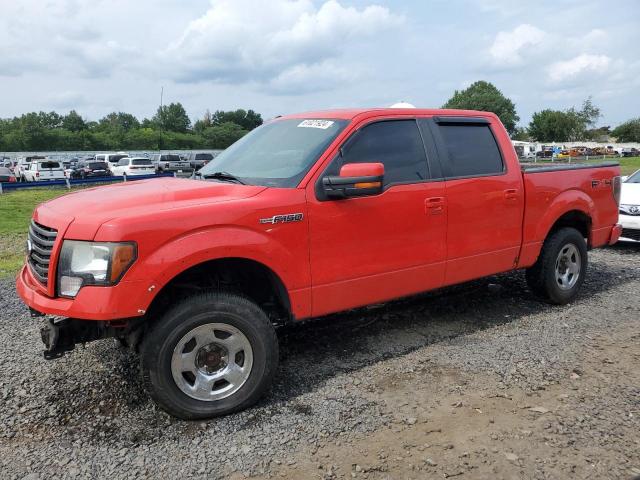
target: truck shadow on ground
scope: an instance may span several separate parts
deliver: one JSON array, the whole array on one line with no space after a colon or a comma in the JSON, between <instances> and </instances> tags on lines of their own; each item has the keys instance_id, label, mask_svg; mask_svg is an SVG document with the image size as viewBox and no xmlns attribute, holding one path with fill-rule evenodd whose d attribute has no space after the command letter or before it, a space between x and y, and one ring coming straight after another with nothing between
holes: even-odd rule
<instances>
[{"instance_id":1,"label":"truck shadow on ground","mask_svg":"<svg viewBox=\"0 0 640 480\"><path fill-rule=\"evenodd\" d=\"M560 315L567 307L550 305L536 299L527 287L523 272L510 272L404 299L338 314L282 328L279 333L281 353L281 366L272 395L264 402L284 401L314 389L320 384L335 375L359 369L389 358L407 354L417 349L442 342L448 342L482 330L517 321L524 317L544 312L557 311ZM640 270L640 262L625 268L612 267L604 262L594 261L589 266L589 272L576 303L633 280ZM617 252L626 255L638 255L640 248L614 247Z\"/></svg>"}]
</instances>

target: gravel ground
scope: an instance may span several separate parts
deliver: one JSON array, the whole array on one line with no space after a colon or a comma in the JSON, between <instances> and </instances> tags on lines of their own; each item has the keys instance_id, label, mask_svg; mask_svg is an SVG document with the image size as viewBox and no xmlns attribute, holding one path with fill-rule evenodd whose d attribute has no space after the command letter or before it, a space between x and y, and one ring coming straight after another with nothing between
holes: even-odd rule
<instances>
[{"instance_id":1,"label":"gravel ground","mask_svg":"<svg viewBox=\"0 0 640 480\"><path fill-rule=\"evenodd\" d=\"M276 475L292 478L409 478L422 478L426 467L439 476L462 475L477 467L475 478L510 471L524 478L574 478L590 472L572 464L577 451L613 479L640 474L640 389L637 379L640 297L640 247L622 246L591 252L589 272L578 301L563 307L550 307L531 298L521 272L501 275L418 297L341 314L280 330L281 366L274 388L263 401L248 411L207 422L180 422L157 410L141 389L136 355L116 346L113 340L91 343L54 362L42 360L38 321L33 320L15 295L13 282L0 281L0 344L4 345L0 366L0 465L3 478L97 477L122 478L169 475L208 478ZM425 435L436 431L464 444L463 435L486 433L497 447L492 450L459 451L451 445L451 454L420 460L420 465L386 458L396 440L412 438L423 452ZM507 409L498 402L518 397L529 416L548 413L527 410L529 401L550 401L563 398L562 415L534 425L520 453L503 452L503 445L516 447L513 431L524 428L512 418L496 431L485 429L498 423ZM474 402L497 417L485 425L475 424L474 409L457 408ZM361 468L354 458L375 450L378 467ZM569 378L587 377L590 371L588 387L560 391ZM541 448L534 456L532 442Z\"/></svg>"}]
</instances>

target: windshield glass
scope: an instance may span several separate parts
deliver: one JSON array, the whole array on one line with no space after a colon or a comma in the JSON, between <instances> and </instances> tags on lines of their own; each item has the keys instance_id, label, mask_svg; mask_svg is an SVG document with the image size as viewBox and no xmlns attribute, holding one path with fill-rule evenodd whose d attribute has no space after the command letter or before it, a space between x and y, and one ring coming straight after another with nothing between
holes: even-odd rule
<instances>
[{"instance_id":1,"label":"windshield glass","mask_svg":"<svg viewBox=\"0 0 640 480\"><path fill-rule=\"evenodd\" d=\"M107 169L107 164L104 162L91 162L93 163L89 163L88 166L89 168L97 170L102 169Z\"/></svg>"},{"instance_id":2,"label":"windshield glass","mask_svg":"<svg viewBox=\"0 0 640 480\"><path fill-rule=\"evenodd\" d=\"M634 175L629 176L625 182L628 183L640 183L640 169L633 174Z\"/></svg>"},{"instance_id":3,"label":"windshield glass","mask_svg":"<svg viewBox=\"0 0 640 480\"><path fill-rule=\"evenodd\" d=\"M344 128L348 122L344 120L316 119L289 119L270 122L255 129L221 153L199 171L204 176L220 172L225 172L241 179L244 183L267 186L292 188L296 186L322 153Z\"/></svg>"},{"instance_id":4,"label":"windshield glass","mask_svg":"<svg viewBox=\"0 0 640 480\"><path fill-rule=\"evenodd\" d=\"M60 166L59 162L49 161L47 162L40 162L40 168L43 169L56 169L60 168Z\"/></svg>"},{"instance_id":5,"label":"windshield glass","mask_svg":"<svg viewBox=\"0 0 640 480\"><path fill-rule=\"evenodd\" d=\"M133 159L131 162L132 165L152 165L152 164L151 160L147 159Z\"/></svg>"}]
</instances>

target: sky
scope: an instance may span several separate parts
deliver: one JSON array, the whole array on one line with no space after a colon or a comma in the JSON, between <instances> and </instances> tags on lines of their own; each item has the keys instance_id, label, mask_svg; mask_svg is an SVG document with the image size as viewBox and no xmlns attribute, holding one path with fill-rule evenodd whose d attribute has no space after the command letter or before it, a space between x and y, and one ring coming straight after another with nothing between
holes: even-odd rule
<instances>
[{"instance_id":1,"label":"sky","mask_svg":"<svg viewBox=\"0 0 640 480\"><path fill-rule=\"evenodd\" d=\"M417 0L411 1L353 0L0 0L0 117L5 118L31 111L77 111L88 120L96 120L113 111L126 111L140 118L152 117L159 104L162 87L164 103L182 102L193 121L202 117L206 110L254 109L266 118L299 111L348 107L384 107L403 100L423 108L438 108L458 89L464 89L476 80L490 81L515 102L521 126L529 123L532 113L546 108L563 109L580 105L590 95L603 114L598 124L614 126L640 114L640 0L544 0L527 2L499 0Z\"/></svg>"}]
</instances>

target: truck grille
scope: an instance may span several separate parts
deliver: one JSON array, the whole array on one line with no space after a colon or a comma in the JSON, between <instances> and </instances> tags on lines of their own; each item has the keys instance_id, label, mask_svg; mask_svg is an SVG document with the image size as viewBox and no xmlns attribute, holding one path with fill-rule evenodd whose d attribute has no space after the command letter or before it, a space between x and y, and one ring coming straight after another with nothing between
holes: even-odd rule
<instances>
[{"instance_id":1,"label":"truck grille","mask_svg":"<svg viewBox=\"0 0 640 480\"><path fill-rule=\"evenodd\" d=\"M629 229L623 228L622 230L621 237L628 238L629 238L633 240L640 241L640 229Z\"/></svg>"},{"instance_id":2,"label":"truck grille","mask_svg":"<svg viewBox=\"0 0 640 480\"><path fill-rule=\"evenodd\" d=\"M32 220L29 230L29 239L31 247L28 254L28 263L35 278L46 287L48 283L49 264L53 247L57 234L57 230L52 228L41 225Z\"/></svg>"}]
</instances>

